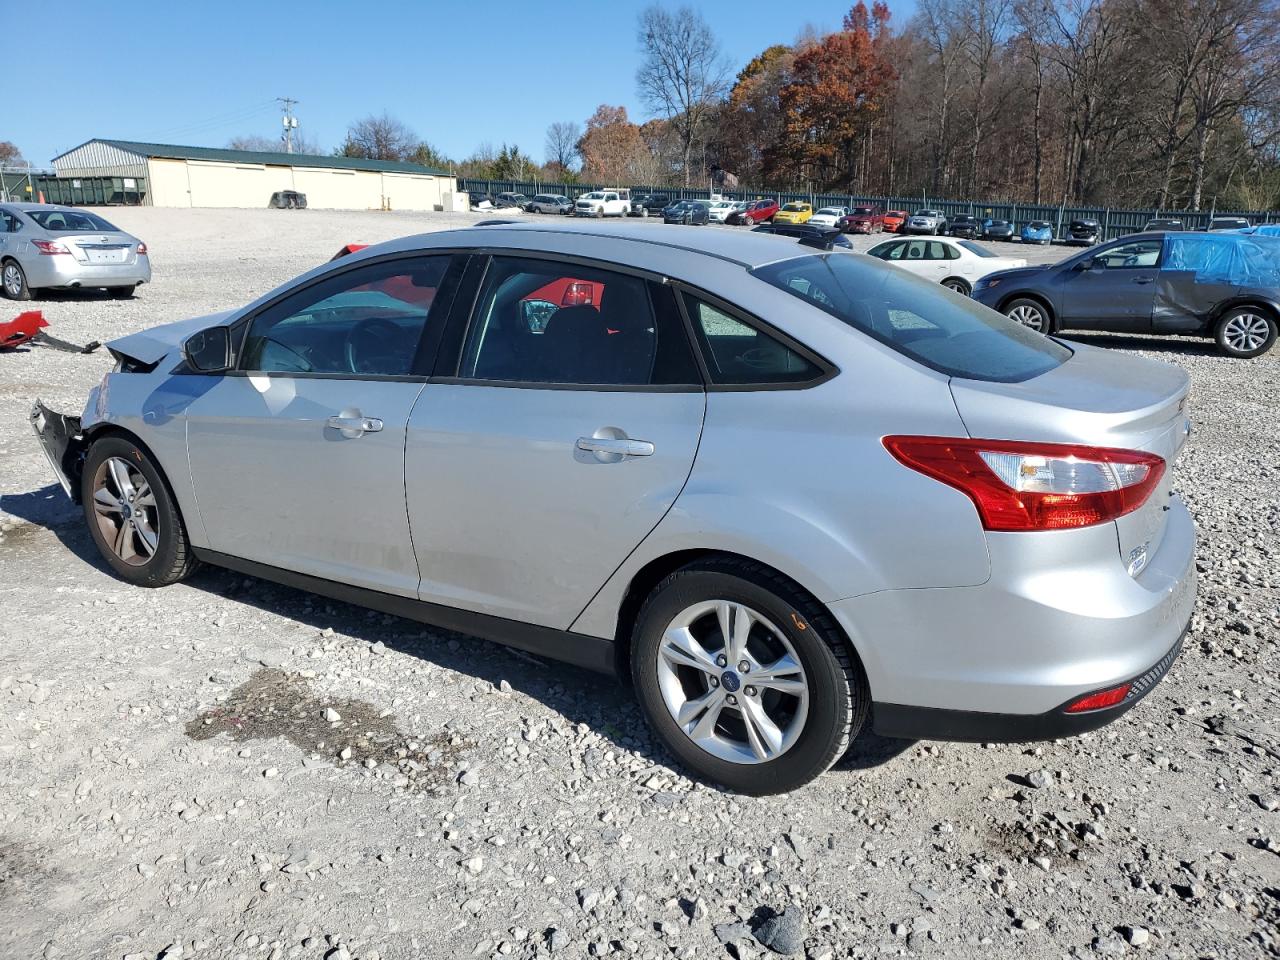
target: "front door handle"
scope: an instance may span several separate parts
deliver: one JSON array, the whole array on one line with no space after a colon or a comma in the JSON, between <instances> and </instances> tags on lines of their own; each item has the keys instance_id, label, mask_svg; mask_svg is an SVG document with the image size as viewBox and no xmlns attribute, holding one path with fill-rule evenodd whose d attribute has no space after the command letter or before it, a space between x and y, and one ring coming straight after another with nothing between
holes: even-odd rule
<instances>
[{"instance_id":1,"label":"front door handle","mask_svg":"<svg viewBox=\"0 0 1280 960\"><path fill-rule=\"evenodd\" d=\"M1149 284L1154 282L1154 278L1150 277L1137 277L1132 281L1137 284Z\"/></svg>"},{"instance_id":2,"label":"front door handle","mask_svg":"<svg viewBox=\"0 0 1280 960\"><path fill-rule=\"evenodd\" d=\"M361 436L366 433L380 432L384 427L382 419L347 414L345 411L342 415L330 416L326 422L328 427L339 431L344 438L353 439Z\"/></svg>"},{"instance_id":3,"label":"front door handle","mask_svg":"<svg viewBox=\"0 0 1280 960\"><path fill-rule=\"evenodd\" d=\"M644 457L653 455L656 447L651 442L623 437L579 437L575 443L578 450L595 454L597 459L603 462L617 462L628 457Z\"/></svg>"}]
</instances>

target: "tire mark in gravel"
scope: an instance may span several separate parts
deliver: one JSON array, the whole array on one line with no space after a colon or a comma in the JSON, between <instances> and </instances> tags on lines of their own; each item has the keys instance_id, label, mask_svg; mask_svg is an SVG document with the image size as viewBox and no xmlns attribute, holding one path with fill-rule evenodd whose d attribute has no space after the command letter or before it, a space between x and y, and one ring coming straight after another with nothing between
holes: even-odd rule
<instances>
[{"instance_id":1,"label":"tire mark in gravel","mask_svg":"<svg viewBox=\"0 0 1280 960\"><path fill-rule=\"evenodd\" d=\"M47 853L38 850L26 844L0 839L0 903L4 903L20 894L29 893L34 886L50 877L51 872L47 866L49 859Z\"/></svg>"},{"instance_id":2,"label":"tire mark in gravel","mask_svg":"<svg viewBox=\"0 0 1280 960\"><path fill-rule=\"evenodd\" d=\"M366 701L315 696L304 677L268 667L258 671L231 693L226 701L199 714L185 725L185 733L194 740L207 740L224 733L237 741L282 737L306 753L327 753L337 767L371 767L384 764L396 767L407 780L407 790L436 790L449 780L449 767L470 744L458 736L441 733L426 737L408 737L398 729L392 717ZM324 717L328 710L336 711L340 719L333 723Z\"/></svg>"}]
</instances>

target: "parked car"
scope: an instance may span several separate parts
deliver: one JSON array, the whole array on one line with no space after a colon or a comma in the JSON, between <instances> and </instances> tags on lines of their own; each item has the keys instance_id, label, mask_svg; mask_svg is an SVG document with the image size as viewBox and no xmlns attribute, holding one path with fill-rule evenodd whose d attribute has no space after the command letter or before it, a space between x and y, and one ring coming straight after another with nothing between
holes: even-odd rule
<instances>
[{"instance_id":1,"label":"parked car","mask_svg":"<svg viewBox=\"0 0 1280 960\"><path fill-rule=\"evenodd\" d=\"M870 234L883 232L885 228L885 215L879 207L869 206L855 207L838 222L837 226L845 233L860 233Z\"/></svg>"},{"instance_id":2,"label":"parked car","mask_svg":"<svg viewBox=\"0 0 1280 960\"><path fill-rule=\"evenodd\" d=\"M1050 222L1042 220L1033 220L1025 223L1020 233L1020 242L1044 245L1050 245L1053 240L1053 228Z\"/></svg>"},{"instance_id":3,"label":"parked car","mask_svg":"<svg viewBox=\"0 0 1280 960\"><path fill-rule=\"evenodd\" d=\"M1247 358L1267 352L1275 342L1280 308L1280 239L1231 233L1214 234L1166 232L1126 236L1050 266L992 274L975 284L973 298L1038 331L1083 330L1201 335L1215 338L1220 349L1229 356Z\"/></svg>"},{"instance_id":4,"label":"parked car","mask_svg":"<svg viewBox=\"0 0 1280 960\"><path fill-rule=\"evenodd\" d=\"M1101 240L1101 224L1096 219L1084 218L1072 219L1068 226L1065 242L1069 244L1092 246Z\"/></svg>"},{"instance_id":5,"label":"parked car","mask_svg":"<svg viewBox=\"0 0 1280 960\"><path fill-rule=\"evenodd\" d=\"M777 793L803 785L839 759L864 725L887 737L1004 740L1048 739L1097 729L1136 705L1174 663L1195 602L1195 528L1171 477L1185 437L1188 376L1174 365L1057 342L868 257L820 252L741 232L715 231L654 243L623 226L519 224L445 231L395 239L318 268L241 308L151 329L110 343L119 365L91 390L81 417L62 416L37 402L31 419L60 483L81 503L90 538L110 571L127 583L155 588L182 580L203 562L629 678L656 736L691 773L749 794ZM598 300L550 310L525 298L560 282L590 284Z\"/></svg>"},{"instance_id":6,"label":"parked car","mask_svg":"<svg viewBox=\"0 0 1280 960\"><path fill-rule=\"evenodd\" d=\"M567 215L573 213L574 203L566 195L538 194L533 197L529 204L529 212L549 214Z\"/></svg>"},{"instance_id":7,"label":"parked car","mask_svg":"<svg viewBox=\"0 0 1280 960\"><path fill-rule=\"evenodd\" d=\"M750 202L745 210L731 212L726 218L726 223L750 226L760 223L770 222L779 210L779 205L776 200L763 198Z\"/></svg>"},{"instance_id":8,"label":"parked car","mask_svg":"<svg viewBox=\"0 0 1280 960\"><path fill-rule=\"evenodd\" d=\"M1012 222L1000 219L988 219L983 222L981 238L994 241L1012 241L1015 235L1016 227Z\"/></svg>"},{"instance_id":9,"label":"parked car","mask_svg":"<svg viewBox=\"0 0 1280 960\"><path fill-rule=\"evenodd\" d=\"M493 198L492 203L495 208L516 208L527 211L529 211L530 199L522 194L514 192L503 192L498 194Z\"/></svg>"},{"instance_id":10,"label":"parked car","mask_svg":"<svg viewBox=\"0 0 1280 960\"><path fill-rule=\"evenodd\" d=\"M901 232L904 225L909 216L908 212L901 210L890 210L885 213L883 223L883 227L886 232L896 233Z\"/></svg>"},{"instance_id":11,"label":"parked car","mask_svg":"<svg viewBox=\"0 0 1280 960\"><path fill-rule=\"evenodd\" d=\"M903 233L940 235L945 234L948 224L947 218L941 211L930 209L921 209L906 220L899 231Z\"/></svg>"},{"instance_id":12,"label":"parked car","mask_svg":"<svg viewBox=\"0 0 1280 960\"><path fill-rule=\"evenodd\" d=\"M1143 232L1158 231L1182 231L1184 228L1183 222L1179 219L1175 218L1158 218L1149 220L1143 228Z\"/></svg>"},{"instance_id":13,"label":"parked car","mask_svg":"<svg viewBox=\"0 0 1280 960\"><path fill-rule=\"evenodd\" d=\"M773 217L773 223L801 224L805 223L813 216L813 207L807 202L791 202L782 206Z\"/></svg>"},{"instance_id":14,"label":"parked car","mask_svg":"<svg viewBox=\"0 0 1280 960\"><path fill-rule=\"evenodd\" d=\"M477 191L467 191L467 194L469 206L472 211L483 210L490 210L494 208L494 198L487 194Z\"/></svg>"},{"instance_id":15,"label":"parked car","mask_svg":"<svg viewBox=\"0 0 1280 960\"><path fill-rule=\"evenodd\" d=\"M115 298L130 298L137 287L151 280L151 268L146 243L118 228L96 213L68 206L26 203L6 203L0 206L0 288L9 300L31 300L35 289L103 289Z\"/></svg>"},{"instance_id":16,"label":"parked car","mask_svg":"<svg viewBox=\"0 0 1280 960\"><path fill-rule=\"evenodd\" d=\"M836 206L820 208L809 218L808 222L820 227L831 228L837 227L840 221L849 214L849 209L845 207Z\"/></svg>"},{"instance_id":17,"label":"parked car","mask_svg":"<svg viewBox=\"0 0 1280 960\"><path fill-rule=\"evenodd\" d=\"M664 194L648 194L631 198L629 213L632 216L647 217L653 215L660 215L664 209L672 203L671 196Z\"/></svg>"},{"instance_id":18,"label":"parked car","mask_svg":"<svg viewBox=\"0 0 1280 960\"><path fill-rule=\"evenodd\" d=\"M733 212L735 205L734 201L722 200L711 200L708 206L709 217L712 222L724 223L729 213Z\"/></svg>"},{"instance_id":19,"label":"parked car","mask_svg":"<svg viewBox=\"0 0 1280 960\"><path fill-rule=\"evenodd\" d=\"M599 218L607 216L626 217L631 209L631 200L628 191L616 189L615 190L595 191L580 196L575 203L574 210L575 216L590 216Z\"/></svg>"},{"instance_id":20,"label":"parked car","mask_svg":"<svg viewBox=\"0 0 1280 960\"><path fill-rule=\"evenodd\" d=\"M977 237L981 228L981 223L975 216L966 214L958 214L949 219L947 232L950 236L973 239Z\"/></svg>"},{"instance_id":21,"label":"parked car","mask_svg":"<svg viewBox=\"0 0 1280 960\"><path fill-rule=\"evenodd\" d=\"M698 200L679 200L667 207L663 212L664 223L669 223L689 225L706 225L710 219L710 202Z\"/></svg>"},{"instance_id":22,"label":"parked car","mask_svg":"<svg viewBox=\"0 0 1280 960\"><path fill-rule=\"evenodd\" d=\"M305 209L307 205L306 194L298 191L290 190L282 190L272 194L268 206L278 209Z\"/></svg>"},{"instance_id":23,"label":"parked car","mask_svg":"<svg viewBox=\"0 0 1280 960\"><path fill-rule=\"evenodd\" d=\"M1250 221L1246 218L1240 217L1231 217L1215 217L1211 219L1205 230L1209 232L1249 229L1251 225Z\"/></svg>"},{"instance_id":24,"label":"parked car","mask_svg":"<svg viewBox=\"0 0 1280 960\"><path fill-rule=\"evenodd\" d=\"M879 259L967 296L979 279L992 272L1026 266L1026 259L1000 257L973 240L939 237L930 239L893 239L884 241L867 251L868 255Z\"/></svg>"},{"instance_id":25,"label":"parked car","mask_svg":"<svg viewBox=\"0 0 1280 960\"><path fill-rule=\"evenodd\" d=\"M853 244L838 228L815 225L811 222L803 224L763 224L753 228L754 233L766 233L796 239L802 243L819 249L828 250L839 248L845 250L853 250Z\"/></svg>"}]
</instances>

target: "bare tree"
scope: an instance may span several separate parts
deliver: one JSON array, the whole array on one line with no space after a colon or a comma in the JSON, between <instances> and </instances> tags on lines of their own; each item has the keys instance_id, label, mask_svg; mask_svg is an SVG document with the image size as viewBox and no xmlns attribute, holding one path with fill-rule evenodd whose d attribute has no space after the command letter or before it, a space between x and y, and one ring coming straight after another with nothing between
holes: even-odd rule
<instances>
[{"instance_id":1,"label":"bare tree","mask_svg":"<svg viewBox=\"0 0 1280 960\"><path fill-rule=\"evenodd\" d=\"M717 103L727 88L729 68L721 54L719 42L704 19L689 7L682 7L672 13L659 6L651 6L640 14L638 36L644 56L636 77L641 97L654 114L666 118L680 143L682 173L685 186L690 184L695 145L702 142Z\"/></svg>"},{"instance_id":2,"label":"bare tree","mask_svg":"<svg viewBox=\"0 0 1280 960\"><path fill-rule=\"evenodd\" d=\"M371 115L355 122L349 127L345 141L339 151L341 155L379 160L403 160L414 154L420 142L410 129L401 122L384 112L381 116Z\"/></svg>"},{"instance_id":3,"label":"bare tree","mask_svg":"<svg viewBox=\"0 0 1280 960\"><path fill-rule=\"evenodd\" d=\"M578 123L570 121L559 121L551 123L546 132L545 154L546 164L554 166L565 172L569 171L577 155L577 144L583 133Z\"/></svg>"},{"instance_id":4,"label":"bare tree","mask_svg":"<svg viewBox=\"0 0 1280 960\"><path fill-rule=\"evenodd\" d=\"M228 149L262 152L283 152L283 138L272 138L254 134L232 137L227 144ZM317 155L321 152L316 141L305 136L302 132L295 130L292 135L293 153L309 155Z\"/></svg>"},{"instance_id":5,"label":"bare tree","mask_svg":"<svg viewBox=\"0 0 1280 960\"><path fill-rule=\"evenodd\" d=\"M957 96L959 64L965 52L963 28L953 0L922 0L914 24L929 51L937 90L933 100L932 168L931 187L934 194L947 191L950 181L948 159L951 154L952 105Z\"/></svg>"},{"instance_id":6,"label":"bare tree","mask_svg":"<svg viewBox=\"0 0 1280 960\"><path fill-rule=\"evenodd\" d=\"M968 0L961 12L963 34L971 94L970 133L972 138L967 188L971 193L976 188L980 166L979 161L988 119L999 112L1001 105L998 98L991 104L991 88L994 72L997 68L999 55L1007 40L1012 16L1012 0Z\"/></svg>"}]
</instances>

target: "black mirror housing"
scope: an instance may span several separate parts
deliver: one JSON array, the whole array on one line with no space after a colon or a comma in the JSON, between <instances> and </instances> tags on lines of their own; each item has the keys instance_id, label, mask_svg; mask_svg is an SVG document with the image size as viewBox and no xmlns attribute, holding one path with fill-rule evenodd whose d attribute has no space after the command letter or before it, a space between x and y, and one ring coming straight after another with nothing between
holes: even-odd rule
<instances>
[{"instance_id":1,"label":"black mirror housing","mask_svg":"<svg viewBox=\"0 0 1280 960\"><path fill-rule=\"evenodd\" d=\"M193 370L203 373L220 373L232 369L233 363L229 327L215 326L198 332L187 338L182 345L182 354L187 363Z\"/></svg>"}]
</instances>

